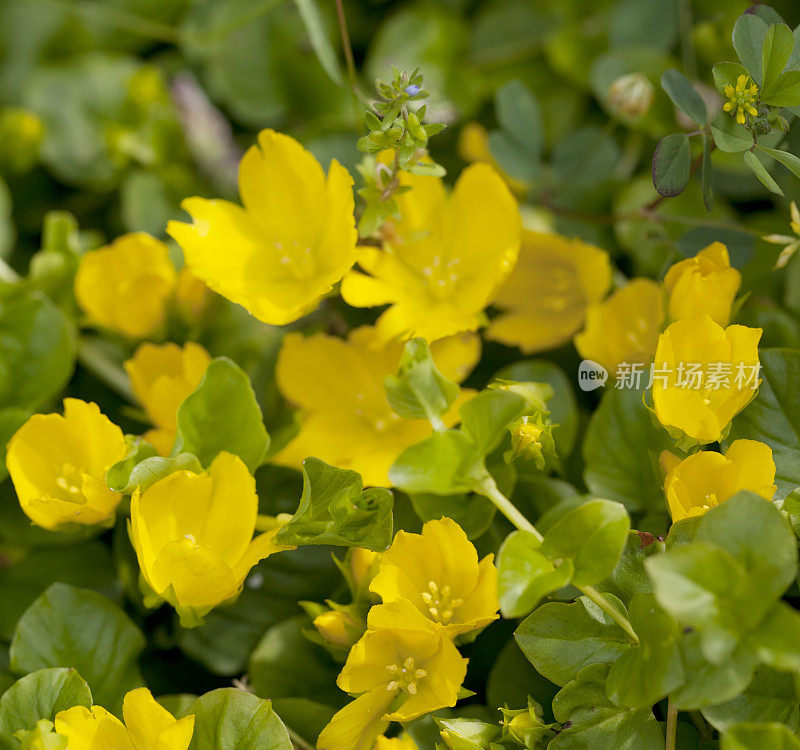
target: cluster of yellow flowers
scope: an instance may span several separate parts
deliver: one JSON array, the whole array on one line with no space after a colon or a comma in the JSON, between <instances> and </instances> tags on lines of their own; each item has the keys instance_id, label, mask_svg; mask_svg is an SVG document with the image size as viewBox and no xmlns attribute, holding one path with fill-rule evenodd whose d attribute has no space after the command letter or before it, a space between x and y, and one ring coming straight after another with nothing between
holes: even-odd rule
<instances>
[{"instance_id":1,"label":"cluster of yellow flowers","mask_svg":"<svg viewBox=\"0 0 800 750\"><path fill-rule=\"evenodd\" d=\"M430 712L455 705L466 673L467 660L460 656L454 640L482 629L498 617L497 572L491 553L479 561L477 551L458 524L447 517L425 523L421 534L398 532L389 550L376 556L364 550L354 550L354 560L358 560L358 582L382 600L368 612L365 632L353 644L337 682L340 688L356 697L333 717L318 739L319 750L368 750L394 746L415 748L409 737L391 742L381 736L391 721L405 723ZM332 610L314 619L318 630L339 645L353 643L353 620L341 625L348 615Z\"/></svg>"},{"instance_id":2,"label":"cluster of yellow flowers","mask_svg":"<svg viewBox=\"0 0 800 750\"><path fill-rule=\"evenodd\" d=\"M185 625L195 625L214 607L237 596L250 569L260 560L289 547L274 543L279 525L253 539L259 509L254 480L244 462L233 454L221 452L206 472L177 471L151 485L143 493L136 489L131 499L129 531L139 562L146 604L153 606L167 600L178 610ZM102 414L96 404L66 398L63 414L33 415L8 442L7 465L22 508L32 521L43 528L69 531L93 526L102 528L112 526L123 495L108 488L105 475L109 468L127 454L128 446L121 430ZM181 386L192 389L183 370L178 370L170 383L162 372L162 382L141 391L156 397L145 402L148 414L157 414L164 403L173 403ZM181 357L181 350L167 345L165 349Z\"/></svg>"},{"instance_id":3,"label":"cluster of yellow flowers","mask_svg":"<svg viewBox=\"0 0 800 750\"><path fill-rule=\"evenodd\" d=\"M678 382L681 362L757 365L760 330L728 323L741 278L720 242L671 267L662 284L638 277L609 294L613 274L608 254L597 247L551 234L523 230L516 201L500 174L489 163L477 162L463 171L449 196L440 177L400 174L399 219L389 219L381 230L381 247L357 245L351 177L335 160L326 176L317 160L292 138L266 129L241 161L239 180L243 207L223 200L189 199L184 204L194 223L170 222L168 230L182 248L186 265L178 274L164 243L138 232L83 255L75 281L75 295L89 321L134 339L162 336L170 304L195 320L209 302L210 287L269 324L286 324L308 313L341 280L341 296L354 307L388 305L375 325L355 329L344 339L324 334L285 336L275 375L284 397L301 409L301 432L274 459L294 468L308 455L361 472L368 485L389 486L388 470L399 453L431 432L427 422L400 419L388 406L382 381L398 367L404 337L421 336L429 341L438 367L448 377L461 383L481 357L477 328L488 325L485 336L531 353L551 349L573 340L580 354L615 373L623 363L657 363L672 374L652 383L653 410L660 423L686 446L720 442L733 416L745 406L756 391L728 385L687 389ZM265 534L252 543L257 503L251 475L235 456L220 456L207 473L182 472L164 479L131 499L131 534L151 597L169 600L191 619L235 594L251 564L278 549ZM92 405L68 398L64 414L34 415L10 441L7 463L23 509L36 524L51 529L80 525L111 525L122 496L105 485L104 474L128 449L123 433ZM177 406L198 386L212 358L200 345L144 342L125 365L135 395L153 426L143 437L164 457L175 443ZM197 519L205 513L232 527L213 536ZM464 392L443 422L454 425ZM240 503L242 512L219 511L223 503ZM500 311L490 321L484 311L491 303Z\"/></svg>"}]
</instances>

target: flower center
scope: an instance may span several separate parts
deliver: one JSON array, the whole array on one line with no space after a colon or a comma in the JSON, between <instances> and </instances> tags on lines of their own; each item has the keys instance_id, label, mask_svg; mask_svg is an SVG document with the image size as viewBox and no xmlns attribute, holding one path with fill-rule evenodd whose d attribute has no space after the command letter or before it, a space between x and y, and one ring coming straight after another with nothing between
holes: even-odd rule
<instances>
[{"instance_id":1,"label":"flower center","mask_svg":"<svg viewBox=\"0 0 800 750\"><path fill-rule=\"evenodd\" d=\"M71 502L82 502L82 491L83 479L81 471L71 463L68 462L63 464L60 471L60 475L56 480L56 485L68 496L67 499Z\"/></svg>"},{"instance_id":2,"label":"flower center","mask_svg":"<svg viewBox=\"0 0 800 750\"><path fill-rule=\"evenodd\" d=\"M453 619L455 610L463 604L463 599L452 597L450 585L446 585L439 587L436 582L430 580L426 591L421 592L421 596L423 600L428 606L428 612L434 620L444 625L449 624Z\"/></svg>"},{"instance_id":3,"label":"flower center","mask_svg":"<svg viewBox=\"0 0 800 750\"><path fill-rule=\"evenodd\" d=\"M387 666L387 671L391 674L392 678L387 685L387 690L393 692L401 689L410 695L416 695L418 691L417 682L421 679L427 677L427 671L416 666L414 657L407 657L402 664L394 664Z\"/></svg>"},{"instance_id":4,"label":"flower center","mask_svg":"<svg viewBox=\"0 0 800 750\"><path fill-rule=\"evenodd\" d=\"M287 273L296 279L304 279L314 274L315 270L315 265L311 246L306 246L297 239L287 240L276 238L271 242L278 255L280 264L286 269Z\"/></svg>"}]
</instances>

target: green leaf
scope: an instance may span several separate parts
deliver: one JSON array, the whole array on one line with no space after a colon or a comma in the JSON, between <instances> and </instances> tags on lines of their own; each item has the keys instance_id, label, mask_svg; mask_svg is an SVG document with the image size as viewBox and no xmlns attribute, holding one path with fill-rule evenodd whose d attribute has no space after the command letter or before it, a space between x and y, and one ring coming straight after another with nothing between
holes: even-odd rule
<instances>
[{"instance_id":1,"label":"green leaf","mask_svg":"<svg viewBox=\"0 0 800 750\"><path fill-rule=\"evenodd\" d=\"M534 609L541 599L548 594L568 585L573 576L574 568L572 561L568 558L556 566L550 558L541 552L541 542L531 533L524 531L517 531L508 536L499 550L497 564L499 571L498 588L501 610L504 617L511 618L524 616Z\"/></svg>"},{"instance_id":2,"label":"green leaf","mask_svg":"<svg viewBox=\"0 0 800 750\"><path fill-rule=\"evenodd\" d=\"M10 641L18 620L39 595L53 583L58 582L95 590L111 596L118 595L119 586L107 546L97 541L58 549L35 550L8 566L0 568L0 639Z\"/></svg>"},{"instance_id":3,"label":"green leaf","mask_svg":"<svg viewBox=\"0 0 800 750\"><path fill-rule=\"evenodd\" d=\"M524 398L510 391L487 389L479 393L461 406L459 410L462 432L471 439L483 457L496 449L507 432L510 424L526 412L526 402Z\"/></svg>"},{"instance_id":4,"label":"green leaf","mask_svg":"<svg viewBox=\"0 0 800 750\"><path fill-rule=\"evenodd\" d=\"M384 384L390 406L399 415L407 419L428 419L434 422L439 422L442 415L446 413L460 393L460 386L445 377L436 366L427 343L424 339L416 338L407 342L399 364L398 374L385 377Z\"/></svg>"},{"instance_id":5,"label":"green leaf","mask_svg":"<svg viewBox=\"0 0 800 750\"><path fill-rule=\"evenodd\" d=\"M738 124L734 117L727 113L720 111L711 123L712 134L716 145L721 151L728 153L738 153L746 151L754 145L753 133L743 125Z\"/></svg>"},{"instance_id":6,"label":"green leaf","mask_svg":"<svg viewBox=\"0 0 800 750\"><path fill-rule=\"evenodd\" d=\"M700 127L704 127L707 121L708 116L705 104L686 76L675 69L669 69L662 74L661 81L662 86L676 107Z\"/></svg>"},{"instance_id":7,"label":"green leaf","mask_svg":"<svg viewBox=\"0 0 800 750\"><path fill-rule=\"evenodd\" d=\"M87 708L92 707L92 694L87 683L75 669L65 668L53 668L36 671L23 677L11 686L0 698L0 750L18 750L20 744L12 738L16 732L22 730L32 730L40 719L54 720L57 713L76 706L83 706Z\"/></svg>"},{"instance_id":8,"label":"green leaf","mask_svg":"<svg viewBox=\"0 0 800 750\"><path fill-rule=\"evenodd\" d=\"M766 22L754 14L744 13L736 21L733 32L733 44L741 62L759 86L763 83L762 71L762 51L769 26Z\"/></svg>"},{"instance_id":9,"label":"green leaf","mask_svg":"<svg viewBox=\"0 0 800 750\"><path fill-rule=\"evenodd\" d=\"M415 513L424 522L438 519L445 515L454 520L465 532L470 540L477 539L489 529L496 515L496 507L484 496L474 493L465 493L456 495L444 496L425 493L409 495Z\"/></svg>"},{"instance_id":10,"label":"green leaf","mask_svg":"<svg viewBox=\"0 0 800 750\"><path fill-rule=\"evenodd\" d=\"M615 706L606 696L606 679L608 672L608 665L595 664L582 669L573 681L567 684L556 696L553 702L553 708L556 719L561 723L572 722L547 746L553 750L582 750L588 748L605 748L617 750L661 750L664 745L664 736L651 710L632 709Z\"/></svg>"},{"instance_id":11,"label":"green leaf","mask_svg":"<svg viewBox=\"0 0 800 750\"><path fill-rule=\"evenodd\" d=\"M203 695L187 710L185 715L195 715L194 731L189 750L292 750L293 746L286 729L273 709L270 701L261 699L247 692L234 688L221 688Z\"/></svg>"},{"instance_id":12,"label":"green leaf","mask_svg":"<svg viewBox=\"0 0 800 750\"><path fill-rule=\"evenodd\" d=\"M629 610L630 620L640 642L627 651L612 665L608 675L607 692L611 701L617 705L638 708L649 708L684 683L684 669L679 642L681 632L677 622L659 607L652 595L642 593L633 597Z\"/></svg>"},{"instance_id":13,"label":"green leaf","mask_svg":"<svg viewBox=\"0 0 800 750\"><path fill-rule=\"evenodd\" d=\"M198 474L204 470L195 454L182 452L173 456L165 457L154 455L145 457L134 464L133 468L128 471L131 461L126 459L112 466L106 474L106 481L110 489L129 495L138 487L142 492L161 479L177 471L190 471ZM147 454L146 449L138 455Z\"/></svg>"},{"instance_id":14,"label":"green leaf","mask_svg":"<svg viewBox=\"0 0 800 750\"><path fill-rule=\"evenodd\" d=\"M608 591L627 603L638 593L652 593L652 584L647 575L644 565L645 561L651 556L661 552L660 546L654 538L648 542L636 531L630 531L627 536L627 540L621 556L614 569L607 579L599 587L604 591Z\"/></svg>"},{"instance_id":15,"label":"green leaf","mask_svg":"<svg viewBox=\"0 0 800 750\"><path fill-rule=\"evenodd\" d=\"M800 179L800 158L789 152L757 145L758 149L765 152L786 167L796 176Z\"/></svg>"},{"instance_id":16,"label":"green leaf","mask_svg":"<svg viewBox=\"0 0 800 750\"><path fill-rule=\"evenodd\" d=\"M504 131L513 138L516 143L523 147L527 159L536 161L540 158L544 139L544 130L541 109L537 99L527 86L519 80L512 80L501 87L496 93L495 104L497 119Z\"/></svg>"},{"instance_id":17,"label":"green leaf","mask_svg":"<svg viewBox=\"0 0 800 750\"><path fill-rule=\"evenodd\" d=\"M766 104L776 107L794 107L800 104L800 71L794 70L790 70L784 74L767 89L762 92L761 100Z\"/></svg>"},{"instance_id":18,"label":"green leaf","mask_svg":"<svg viewBox=\"0 0 800 750\"><path fill-rule=\"evenodd\" d=\"M303 633L304 628L311 626L305 614L285 620L273 626L267 631L250 657L247 670L252 688L256 695L273 699L289 697L310 699L336 707L341 706L345 697L335 686L336 678L341 667L336 664L325 649L309 640Z\"/></svg>"},{"instance_id":19,"label":"green leaf","mask_svg":"<svg viewBox=\"0 0 800 750\"><path fill-rule=\"evenodd\" d=\"M694 630L684 634L681 644L686 677L686 683L672 693L670 697L676 707L682 710L695 710L733 698L741 693L748 685L758 664L758 658L752 649L746 646L738 645L720 665L712 664L704 658L701 647L701 634Z\"/></svg>"},{"instance_id":20,"label":"green leaf","mask_svg":"<svg viewBox=\"0 0 800 750\"><path fill-rule=\"evenodd\" d=\"M492 155L502 170L509 175L525 183L533 183L541 171L541 163L530 159L524 148L512 136L501 130L494 130L489 133L489 148Z\"/></svg>"},{"instance_id":21,"label":"green leaf","mask_svg":"<svg viewBox=\"0 0 800 750\"><path fill-rule=\"evenodd\" d=\"M725 732L735 724L743 722L761 723L766 722L779 722L787 725L791 731L796 732L800 726L800 691L796 678L790 673L777 671L767 666L762 666L756 670L751 682L741 694L727 701L702 708L702 714L718 731Z\"/></svg>"},{"instance_id":22,"label":"green leaf","mask_svg":"<svg viewBox=\"0 0 800 750\"><path fill-rule=\"evenodd\" d=\"M784 194L780 187L771 176L763 164L758 158L755 153L751 151L747 151L744 155L744 162L757 178L767 189L776 194L783 196Z\"/></svg>"},{"instance_id":23,"label":"green leaf","mask_svg":"<svg viewBox=\"0 0 800 750\"><path fill-rule=\"evenodd\" d=\"M688 135L681 133L676 133L664 137L659 140L653 155L652 168L653 183L656 189L662 196L671 197L679 195L685 188L688 183L691 167L691 150Z\"/></svg>"},{"instance_id":24,"label":"green leaf","mask_svg":"<svg viewBox=\"0 0 800 750\"><path fill-rule=\"evenodd\" d=\"M316 0L294 0L307 31L309 40L316 56L321 65L332 81L338 85L342 85L342 78L337 55L330 41Z\"/></svg>"},{"instance_id":25,"label":"green leaf","mask_svg":"<svg viewBox=\"0 0 800 750\"><path fill-rule=\"evenodd\" d=\"M722 737L720 743L720 750L800 750L800 741L784 724L774 723L742 723L732 726Z\"/></svg>"},{"instance_id":26,"label":"green leaf","mask_svg":"<svg viewBox=\"0 0 800 750\"><path fill-rule=\"evenodd\" d=\"M743 620L747 610L743 605L742 583L745 578L745 569L734 557L716 545L707 543L694 543L651 558L644 563L654 585L654 592L659 604L682 624L700 629L703 637L703 650L705 657L718 664L721 658L714 649L727 647L728 653L735 644L736 635L749 623Z\"/></svg>"},{"instance_id":27,"label":"green leaf","mask_svg":"<svg viewBox=\"0 0 800 750\"><path fill-rule=\"evenodd\" d=\"M585 464L584 481L592 494L621 502L632 511L645 510L659 512L666 512L658 460L661 450L672 448L673 444L666 431L655 425L642 401L642 391L635 389L608 389L603 395L599 406L591 416L583 446Z\"/></svg>"},{"instance_id":28,"label":"green leaf","mask_svg":"<svg viewBox=\"0 0 800 750\"><path fill-rule=\"evenodd\" d=\"M800 614L786 603L779 602L774 605L765 618L755 630L748 634L747 643L765 663L777 669L796 672L800 672Z\"/></svg>"},{"instance_id":29,"label":"green leaf","mask_svg":"<svg viewBox=\"0 0 800 750\"><path fill-rule=\"evenodd\" d=\"M610 617L586 597L581 597L573 603L552 602L543 604L524 620L516 630L515 637L520 648L539 673L559 686L563 686L575 678L580 670L587 665L613 662L632 645L628 636ZM624 605L611 595L605 595L620 612L626 613Z\"/></svg>"},{"instance_id":30,"label":"green leaf","mask_svg":"<svg viewBox=\"0 0 800 750\"><path fill-rule=\"evenodd\" d=\"M797 572L798 560L797 546L791 529L785 518L775 505L752 492L742 491L703 516L695 535L695 542L707 542L715 544L724 549L744 567L748 576L757 586L757 590L747 603L750 608L757 607L762 611L780 597L793 581ZM754 528L758 528L758 534L753 533Z\"/></svg>"},{"instance_id":31,"label":"green leaf","mask_svg":"<svg viewBox=\"0 0 800 750\"><path fill-rule=\"evenodd\" d=\"M292 519L281 529L276 538L280 543L295 545L322 545L355 546L380 551L385 550L391 544L393 519L392 515L393 495L388 489L375 487L364 490L361 475L354 471L341 469L331 466L316 458L307 458L303 463L304 486L299 506Z\"/></svg>"},{"instance_id":32,"label":"green leaf","mask_svg":"<svg viewBox=\"0 0 800 750\"><path fill-rule=\"evenodd\" d=\"M0 307L0 407L11 407L33 411L60 392L72 375L75 364L76 349L74 329L62 313L47 297L37 292L24 299Z\"/></svg>"},{"instance_id":33,"label":"green leaf","mask_svg":"<svg viewBox=\"0 0 800 750\"><path fill-rule=\"evenodd\" d=\"M178 410L176 442L172 452L173 456L183 452L195 454L204 467L208 467L219 452L224 451L238 455L252 472L260 465L269 445L269 436L263 423L261 411L247 375L237 364L224 356L211 361L198 388L183 401Z\"/></svg>"},{"instance_id":34,"label":"green leaf","mask_svg":"<svg viewBox=\"0 0 800 750\"><path fill-rule=\"evenodd\" d=\"M130 483L130 476L135 467L144 460L157 455L156 449L149 443L145 441L140 437L126 434L126 440L128 447L128 452L125 457L110 467L106 472L106 483L109 488L118 492L123 492L127 490L127 494L131 494L136 485Z\"/></svg>"},{"instance_id":35,"label":"green leaf","mask_svg":"<svg viewBox=\"0 0 800 750\"><path fill-rule=\"evenodd\" d=\"M778 487L778 497L783 497L800 484L800 454L797 449L800 442L800 407L796 395L800 390L800 351L788 349L762 349L759 354L761 365L761 382L757 396L743 411L734 418L729 436L729 441L741 438L746 438L763 442L770 446L776 466L776 483Z\"/></svg>"},{"instance_id":36,"label":"green leaf","mask_svg":"<svg viewBox=\"0 0 800 750\"><path fill-rule=\"evenodd\" d=\"M448 495L472 491L477 483L486 476L486 471L481 453L471 439L461 432L453 430L437 432L423 441L404 450L396 460L389 472L389 478L394 486L408 493L429 493L439 495Z\"/></svg>"},{"instance_id":37,"label":"green leaf","mask_svg":"<svg viewBox=\"0 0 800 750\"><path fill-rule=\"evenodd\" d=\"M762 73L763 77L762 98L779 79L787 64L792 54L794 43L792 32L786 24L771 24L768 29L764 39L762 50Z\"/></svg>"},{"instance_id":38,"label":"green leaf","mask_svg":"<svg viewBox=\"0 0 800 750\"><path fill-rule=\"evenodd\" d=\"M73 667L83 675L91 687L96 703L118 714L124 696L128 691L142 685L142 678L136 661L145 645L144 636L123 611L101 594L56 582L49 588L28 608L19 621L10 648L11 667L15 672L25 673L50 667Z\"/></svg>"}]
</instances>

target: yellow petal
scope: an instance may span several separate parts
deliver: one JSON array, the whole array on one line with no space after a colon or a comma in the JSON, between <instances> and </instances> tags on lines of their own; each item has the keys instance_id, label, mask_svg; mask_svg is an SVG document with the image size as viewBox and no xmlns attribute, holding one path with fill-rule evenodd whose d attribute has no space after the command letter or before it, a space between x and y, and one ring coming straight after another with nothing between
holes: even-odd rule
<instances>
[{"instance_id":1,"label":"yellow petal","mask_svg":"<svg viewBox=\"0 0 800 750\"><path fill-rule=\"evenodd\" d=\"M127 693L123 705L123 715L129 735L137 750L187 750L192 738L194 725L194 716L186 717L178 721L154 699L150 691L145 688L140 688Z\"/></svg>"},{"instance_id":2,"label":"yellow petal","mask_svg":"<svg viewBox=\"0 0 800 750\"><path fill-rule=\"evenodd\" d=\"M337 712L326 727L322 731L317 742L317 750L370 750L376 737L384 732L390 723L382 718L395 695L381 686L359 696Z\"/></svg>"},{"instance_id":3,"label":"yellow petal","mask_svg":"<svg viewBox=\"0 0 800 750\"><path fill-rule=\"evenodd\" d=\"M55 731L68 739L69 750L138 750L133 744L125 727L119 720L100 706L93 706L91 710L79 705L55 715Z\"/></svg>"}]
</instances>

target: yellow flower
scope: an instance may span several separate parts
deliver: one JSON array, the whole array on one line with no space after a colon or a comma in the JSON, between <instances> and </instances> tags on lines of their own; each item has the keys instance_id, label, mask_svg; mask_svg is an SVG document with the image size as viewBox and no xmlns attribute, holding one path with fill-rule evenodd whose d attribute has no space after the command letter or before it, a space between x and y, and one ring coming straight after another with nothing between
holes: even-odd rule
<instances>
[{"instance_id":1,"label":"yellow flower","mask_svg":"<svg viewBox=\"0 0 800 750\"><path fill-rule=\"evenodd\" d=\"M198 387L212 358L203 347L195 343L189 342L182 348L173 343L158 345L147 342L139 346L134 355L124 366L130 378L134 394L155 428L147 432L143 437L154 446L161 455L169 455L175 439L177 411L182 401Z\"/></svg>"},{"instance_id":2,"label":"yellow flower","mask_svg":"<svg viewBox=\"0 0 800 750\"><path fill-rule=\"evenodd\" d=\"M188 267L213 290L246 308L253 316L266 323L280 325L292 322L309 312L355 262L357 233L355 227L352 179L344 167L332 160L327 178L317 159L291 137L266 129L258 135L259 146L252 146L241 160L239 171L239 188L244 208L225 200L208 200L197 197L186 199L181 205L194 219L193 225L170 221L166 230L181 246Z\"/></svg>"},{"instance_id":3,"label":"yellow flower","mask_svg":"<svg viewBox=\"0 0 800 750\"><path fill-rule=\"evenodd\" d=\"M732 304L741 284L741 273L731 266L727 248L721 242L714 242L693 257L674 264L668 271L664 279L663 286L668 295L668 312L671 320L678 320L696 313L707 313L718 325L726 326L730 319Z\"/></svg>"},{"instance_id":4,"label":"yellow flower","mask_svg":"<svg viewBox=\"0 0 800 750\"><path fill-rule=\"evenodd\" d=\"M503 171L492 154L489 147L489 134L484 126L476 122L469 122L461 129L458 140L457 149L459 156L467 162L484 162L489 164L499 172L509 187L516 195L523 196L530 190L530 185L522 180L512 177Z\"/></svg>"},{"instance_id":5,"label":"yellow flower","mask_svg":"<svg viewBox=\"0 0 800 750\"><path fill-rule=\"evenodd\" d=\"M386 376L396 373L404 345L397 341L386 344L378 340L374 328L364 327L352 330L346 340L322 334L305 337L298 332L285 336L276 369L277 383L284 397L301 407L303 414L300 433L275 459L278 463L299 468L303 459L313 456L338 467L356 470L361 473L366 485L389 486L388 471L401 451L428 436L432 429L427 421L403 419L394 413L389 405L383 383ZM432 348L434 359L444 375L459 382L466 377L480 356L480 341L475 335L465 334L436 342ZM458 419L455 405L444 421L450 426Z\"/></svg>"},{"instance_id":6,"label":"yellow flower","mask_svg":"<svg viewBox=\"0 0 800 750\"><path fill-rule=\"evenodd\" d=\"M174 303L179 316L188 324L194 324L201 320L213 301L213 294L206 284L191 272L185 265L178 273L174 294Z\"/></svg>"},{"instance_id":7,"label":"yellow flower","mask_svg":"<svg viewBox=\"0 0 800 750\"><path fill-rule=\"evenodd\" d=\"M75 294L78 303L91 321L132 338L144 338L156 332L165 320L167 304L175 286L176 272L170 260L167 245L145 233L132 233L120 237L108 246L85 253L81 258L75 280Z\"/></svg>"},{"instance_id":8,"label":"yellow flower","mask_svg":"<svg viewBox=\"0 0 800 750\"><path fill-rule=\"evenodd\" d=\"M406 722L441 708L455 706L466 671L467 660L462 658L442 626L425 617L407 601L403 600L373 607L368 616L368 630L352 649L336 683L343 690L358 697L334 715L319 737L317 747L321 750L369 750L378 735L385 731L390 721Z\"/></svg>"},{"instance_id":9,"label":"yellow flower","mask_svg":"<svg viewBox=\"0 0 800 750\"><path fill-rule=\"evenodd\" d=\"M759 364L758 345L762 330L738 325L723 327L714 322L707 314L697 314L671 324L660 336L654 362L653 403L656 417L673 435L683 433L696 443L705 444L721 440L731 420L754 397L759 382L758 373Z\"/></svg>"},{"instance_id":10,"label":"yellow flower","mask_svg":"<svg viewBox=\"0 0 800 750\"><path fill-rule=\"evenodd\" d=\"M752 104L757 101L759 94L758 86L754 83L748 85L750 80L748 75L742 73L737 79L736 86L730 85L725 86L724 93L728 100L723 106L723 110L727 112L735 112L735 116L738 123L743 125L746 121L746 113L754 117L758 115L758 111Z\"/></svg>"},{"instance_id":11,"label":"yellow flower","mask_svg":"<svg viewBox=\"0 0 800 750\"><path fill-rule=\"evenodd\" d=\"M496 171L486 164L473 164L463 171L449 197L440 178L401 174L401 187L412 188L396 198L402 217L398 222L389 222L384 229L386 240L384 250L365 246L358 262L365 273L353 271L344 276L341 292L346 302L358 308L392 304L378 319L378 330L383 339L422 337L430 342L463 331L474 331L485 323L484 310L494 298L500 286L512 270L519 251L521 224L516 201Z\"/></svg>"},{"instance_id":12,"label":"yellow flower","mask_svg":"<svg viewBox=\"0 0 800 750\"><path fill-rule=\"evenodd\" d=\"M487 332L487 338L518 347L527 354L553 349L570 340L583 324L587 306L601 301L611 285L611 268L607 252L577 240L570 240L555 234L526 231L523 234L519 259L513 272L498 292L495 302L504 312L492 321Z\"/></svg>"},{"instance_id":13,"label":"yellow flower","mask_svg":"<svg viewBox=\"0 0 800 750\"><path fill-rule=\"evenodd\" d=\"M401 737L389 738L382 736L377 738L372 750L418 750L418 747L410 735L405 734Z\"/></svg>"},{"instance_id":14,"label":"yellow flower","mask_svg":"<svg viewBox=\"0 0 800 750\"><path fill-rule=\"evenodd\" d=\"M196 624L214 607L238 596L246 576L256 563L274 553L291 547L277 545L273 539L280 526L253 539L258 509L255 481L238 455L222 452L215 458L207 472L197 474L189 471L176 472L155 483L141 494L137 488L131 499L130 536L137 555L143 578L150 590L145 603L152 607L162 599L169 601L178 611L186 625Z\"/></svg>"},{"instance_id":15,"label":"yellow flower","mask_svg":"<svg viewBox=\"0 0 800 750\"><path fill-rule=\"evenodd\" d=\"M493 563L493 555L489 554L479 561L476 550L461 527L449 517L424 523L421 535L398 530L390 549L381 554L379 571L370 584L370 590L380 596L385 603L406 599L425 616L443 625L451 638L486 626L498 617L497 570Z\"/></svg>"},{"instance_id":16,"label":"yellow flower","mask_svg":"<svg viewBox=\"0 0 800 750\"><path fill-rule=\"evenodd\" d=\"M55 718L56 731L67 738L70 750L187 750L193 736L195 716L188 716L177 720L157 702L147 688L140 688L127 693L123 705L124 724L112 714L99 706L94 706L90 709L82 706L77 706L57 714Z\"/></svg>"},{"instance_id":17,"label":"yellow flower","mask_svg":"<svg viewBox=\"0 0 800 750\"><path fill-rule=\"evenodd\" d=\"M108 468L126 455L127 448L123 432L100 412L96 404L69 398L64 400L64 414L34 414L14 435L9 442L6 463L22 509L33 522L46 529L54 529L70 524L93 525L111 525L122 494L111 491L106 485L105 474Z\"/></svg>"},{"instance_id":18,"label":"yellow flower","mask_svg":"<svg viewBox=\"0 0 800 750\"><path fill-rule=\"evenodd\" d=\"M658 284L648 279L634 279L602 302L591 304L586 311L586 321L583 331L575 336L574 342L578 351L583 358L592 360L605 367L612 377L621 363L648 363L655 350L660 329L664 319L662 293Z\"/></svg>"},{"instance_id":19,"label":"yellow flower","mask_svg":"<svg viewBox=\"0 0 800 750\"><path fill-rule=\"evenodd\" d=\"M742 439L732 442L725 454L709 451L700 451L678 462L673 454L662 455L662 464L670 467L663 485L673 522L688 517L701 515L728 499L741 490L750 490L770 501L776 491L775 478L776 469L770 446L757 441Z\"/></svg>"}]
</instances>

